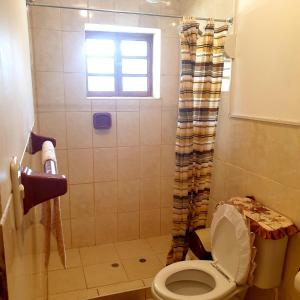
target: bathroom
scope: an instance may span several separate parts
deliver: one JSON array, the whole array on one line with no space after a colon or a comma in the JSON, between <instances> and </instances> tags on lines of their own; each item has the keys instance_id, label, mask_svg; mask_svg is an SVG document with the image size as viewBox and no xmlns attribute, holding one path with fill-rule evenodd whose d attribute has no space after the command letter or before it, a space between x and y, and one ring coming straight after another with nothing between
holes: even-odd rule
<instances>
[{"instance_id":1,"label":"bathroom","mask_svg":"<svg viewBox=\"0 0 300 300\"><path fill-rule=\"evenodd\" d=\"M300 173L299 104L295 80L299 78L300 60L293 54L300 44L291 38L300 24L297 17L300 5L291 0L274 3L269 0L181 0L159 1L133 0L38 0L27 2L23 0L1 0L0 5L0 185L1 219L0 247L1 277L0 299L24 300L97 299L153 299L150 289L154 276L164 268L171 245L173 222L173 206L176 133L181 73L180 38L182 15L195 17L202 33L209 22L214 22L215 28L227 26L224 55L225 59L213 157L213 166L207 214L204 221L210 226L217 203L235 197L253 196L258 201L288 218L300 229ZM16 210L10 171L11 157L16 156L19 163L43 174L41 150L34 154L29 153L31 133L55 139L58 174L64 174L67 181L67 192L60 196L61 219L66 261L65 270L56 243L55 234L51 234L50 245L45 251L45 226L40 222L43 217L43 203L33 207L24 215ZM93 50L88 47L88 32L106 31L154 36L148 45L154 55L136 54L132 46L126 59L146 60L153 65L145 71L148 77L146 92L138 94L93 94L95 85L89 80L93 75ZM300 267L300 242L298 233L289 238L280 285L273 289L263 289L253 286L248 288L245 300L299 300L300 294L294 287L294 279ZM284 48L278 36L289 38ZM269 43L274 51L256 46ZM49 265L45 266L45 254L50 251ZM107 43L104 58L112 56ZM250 58L250 64L239 64L242 58ZM281 100L287 98L288 104L279 106ZM136 64L129 67L137 69L142 66ZM147 76L135 76L140 79Z\"/></svg>"}]
</instances>

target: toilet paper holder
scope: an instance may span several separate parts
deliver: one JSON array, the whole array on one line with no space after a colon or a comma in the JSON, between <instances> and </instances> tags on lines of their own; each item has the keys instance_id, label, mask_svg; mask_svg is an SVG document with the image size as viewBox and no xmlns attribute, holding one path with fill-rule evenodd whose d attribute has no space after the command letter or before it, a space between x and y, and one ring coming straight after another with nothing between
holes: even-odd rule
<instances>
[{"instance_id":1,"label":"toilet paper holder","mask_svg":"<svg viewBox=\"0 0 300 300\"><path fill-rule=\"evenodd\" d=\"M36 172L27 167L21 167L20 163L18 162L17 157L13 157L10 164L10 168L12 187L14 211L15 215L15 225L17 229L22 225L23 216L27 214L31 208L41 203L56 197L63 195L67 192L67 178L63 175L56 175ZM56 143L55 139L37 135L32 132L30 137L29 144L26 151L31 154L33 154L41 150L42 146L45 141L51 141L55 147ZM45 162L48 168L55 168L55 161L49 160Z\"/></svg>"}]
</instances>

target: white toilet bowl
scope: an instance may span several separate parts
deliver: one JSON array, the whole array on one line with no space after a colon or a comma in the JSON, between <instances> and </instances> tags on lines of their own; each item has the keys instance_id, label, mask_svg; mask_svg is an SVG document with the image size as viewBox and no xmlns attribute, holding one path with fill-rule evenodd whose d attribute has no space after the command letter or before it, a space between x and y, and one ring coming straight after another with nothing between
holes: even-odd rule
<instances>
[{"instance_id":1,"label":"white toilet bowl","mask_svg":"<svg viewBox=\"0 0 300 300\"><path fill-rule=\"evenodd\" d=\"M235 282L227 279L214 267L212 261L206 261L194 260L192 261L185 261L173 264L164 268L155 278L153 282L152 289L153 296L157 299L170 300L182 300L186 299L195 300L199 299L204 300L221 299L225 299L226 296L232 293L236 288Z\"/></svg>"},{"instance_id":2,"label":"white toilet bowl","mask_svg":"<svg viewBox=\"0 0 300 300\"><path fill-rule=\"evenodd\" d=\"M213 261L193 260L184 261L175 263L164 268L157 274L153 281L152 288L152 294L155 300L210 300L241 299L234 296L247 289L247 281L251 257L251 249L250 234L244 218L234 206L225 204L218 207L213 219L211 229L211 240Z\"/></svg>"}]
</instances>

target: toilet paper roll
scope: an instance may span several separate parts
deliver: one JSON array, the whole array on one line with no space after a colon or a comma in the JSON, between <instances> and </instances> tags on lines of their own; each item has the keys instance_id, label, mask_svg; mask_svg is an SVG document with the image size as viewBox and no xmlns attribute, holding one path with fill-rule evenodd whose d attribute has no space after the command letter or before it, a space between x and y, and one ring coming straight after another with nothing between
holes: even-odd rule
<instances>
[{"instance_id":1,"label":"toilet paper roll","mask_svg":"<svg viewBox=\"0 0 300 300\"><path fill-rule=\"evenodd\" d=\"M300 270L296 275L294 280L294 284L295 288L299 293L300 291Z\"/></svg>"}]
</instances>

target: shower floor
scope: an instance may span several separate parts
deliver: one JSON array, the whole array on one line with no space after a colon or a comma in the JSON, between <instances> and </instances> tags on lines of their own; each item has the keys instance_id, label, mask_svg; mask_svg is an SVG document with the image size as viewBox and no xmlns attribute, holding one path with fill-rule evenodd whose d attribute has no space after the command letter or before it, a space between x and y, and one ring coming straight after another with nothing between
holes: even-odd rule
<instances>
[{"instance_id":1,"label":"shower floor","mask_svg":"<svg viewBox=\"0 0 300 300\"><path fill-rule=\"evenodd\" d=\"M155 274L164 267L167 253L170 247L171 236L167 236L160 236L137 240L121 242L115 243L67 250L67 268L65 271L62 267L57 253L52 251L48 270L48 284L49 300L70 300L87 299L121 292L149 287Z\"/></svg>"}]
</instances>

